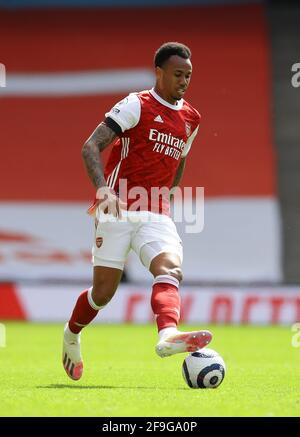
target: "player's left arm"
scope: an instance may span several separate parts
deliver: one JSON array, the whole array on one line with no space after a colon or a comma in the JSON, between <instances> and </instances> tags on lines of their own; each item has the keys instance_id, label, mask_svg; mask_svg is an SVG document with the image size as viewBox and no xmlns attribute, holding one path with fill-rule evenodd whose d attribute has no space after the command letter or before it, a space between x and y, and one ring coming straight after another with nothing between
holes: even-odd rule
<instances>
[{"instance_id":1,"label":"player's left arm","mask_svg":"<svg viewBox=\"0 0 300 437\"><path fill-rule=\"evenodd\" d=\"M184 148L181 156L181 160L176 173L172 186L172 188L177 186L179 185L184 172L186 161L186 157L189 152L193 142L198 132L199 124L188 139Z\"/></svg>"},{"instance_id":2,"label":"player's left arm","mask_svg":"<svg viewBox=\"0 0 300 437\"><path fill-rule=\"evenodd\" d=\"M172 188L177 186L179 185L183 175L185 167L186 162L186 158L184 156L181 160L177 170L175 176L172 186Z\"/></svg>"}]
</instances>

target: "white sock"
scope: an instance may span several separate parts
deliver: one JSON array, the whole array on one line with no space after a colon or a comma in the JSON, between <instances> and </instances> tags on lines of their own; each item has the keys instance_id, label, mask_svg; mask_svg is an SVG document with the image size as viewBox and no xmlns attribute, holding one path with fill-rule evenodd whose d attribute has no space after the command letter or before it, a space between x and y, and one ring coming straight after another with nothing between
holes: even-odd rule
<instances>
[{"instance_id":1,"label":"white sock","mask_svg":"<svg viewBox=\"0 0 300 437\"><path fill-rule=\"evenodd\" d=\"M69 328L68 323L65 325L64 332L64 336L65 340L69 343L74 342L79 342L80 340L80 333L77 334L72 332Z\"/></svg>"},{"instance_id":2,"label":"white sock","mask_svg":"<svg viewBox=\"0 0 300 437\"><path fill-rule=\"evenodd\" d=\"M158 334L159 336L159 341L160 341L172 335L174 335L178 333L177 327L166 327L168 328L161 329Z\"/></svg>"}]
</instances>

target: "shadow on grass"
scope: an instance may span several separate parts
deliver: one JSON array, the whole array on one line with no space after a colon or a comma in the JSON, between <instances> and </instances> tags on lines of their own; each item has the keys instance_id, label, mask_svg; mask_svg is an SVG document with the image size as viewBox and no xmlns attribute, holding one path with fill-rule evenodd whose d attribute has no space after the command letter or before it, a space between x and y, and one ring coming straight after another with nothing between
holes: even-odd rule
<instances>
[{"instance_id":1,"label":"shadow on grass","mask_svg":"<svg viewBox=\"0 0 300 437\"><path fill-rule=\"evenodd\" d=\"M49 384L51 385L41 386L36 386L36 388L41 389L87 389L85 390L94 389L134 389L151 390L155 390L158 388L156 387L132 386L116 386L94 385L81 385L61 384ZM166 387L164 388L160 387L159 390L191 390L187 387L176 387L172 388Z\"/></svg>"}]
</instances>

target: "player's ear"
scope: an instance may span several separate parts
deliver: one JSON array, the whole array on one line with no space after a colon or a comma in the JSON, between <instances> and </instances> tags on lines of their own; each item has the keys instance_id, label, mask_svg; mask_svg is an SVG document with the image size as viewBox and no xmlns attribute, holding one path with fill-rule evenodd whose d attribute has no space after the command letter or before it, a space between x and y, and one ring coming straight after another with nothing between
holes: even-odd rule
<instances>
[{"instance_id":1,"label":"player's ear","mask_svg":"<svg viewBox=\"0 0 300 437\"><path fill-rule=\"evenodd\" d=\"M156 80L159 81L161 80L163 71L158 65L156 68L155 66L155 70Z\"/></svg>"}]
</instances>

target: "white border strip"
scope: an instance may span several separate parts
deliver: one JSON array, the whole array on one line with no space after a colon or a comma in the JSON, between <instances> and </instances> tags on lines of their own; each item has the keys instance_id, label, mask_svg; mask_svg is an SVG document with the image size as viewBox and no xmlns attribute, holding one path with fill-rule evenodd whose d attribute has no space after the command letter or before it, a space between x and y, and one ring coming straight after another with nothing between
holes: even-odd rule
<instances>
[{"instance_id":1,"label":"white border strip","mask_svg":"<svg viewBox=\"0 0 300 437\"><path fill-rule=\"evenodd\" d=\"M76 73L64 72L66 73L17 74L9 74L7 71L6 82L6 88L0 89L0 97L23 96L55 96L109 94L126 93L136 89L148 89L153 86L154 76L150 69L138 69L86 71Z\"/></svg>"},{"instance_id":2,"label":"white border strip","mask_svg":"<svg viewBox=\"0 0 300 437\"><path fill-rule=\"evenodd\" d=\"M275 286L270 284L269 286L230 287L226 286L189 287L183 285L180 292L181 298L181 314L183 318L181 322L197 324L225 323L232 324L260 324L264 325L275 324L290 324L299 322L299 310L300 286ZM36 284L29 285L15 284L15 294L27 320L42 322L66 322L69 318L75 303L82 291L80 287L73 285L65 286ZM149 296L150 288L139 284L126 285L121 283L115 297L101 311L101 316L95 319L95 323L153 323L153 315L149 305ZM5 308L4 301L4 311L9 315L9 308Z\"/></svg>"}]
</instances>

